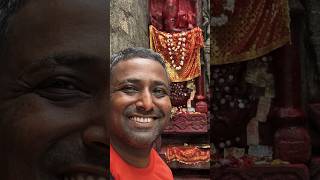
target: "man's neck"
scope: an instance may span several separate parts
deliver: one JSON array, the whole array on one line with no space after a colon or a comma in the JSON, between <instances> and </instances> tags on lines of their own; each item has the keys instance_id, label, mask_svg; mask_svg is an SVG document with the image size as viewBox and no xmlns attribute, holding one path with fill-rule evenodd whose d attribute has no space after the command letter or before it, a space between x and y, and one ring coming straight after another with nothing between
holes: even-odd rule
<instances>
[{"instance_id":1,"label":"man's neck","mask_svg":"<svg viewBox=\"0 0 320 180\"><path fill-rule=\"evenodd\" d=\"M134 166L138 168L144 168L148 166L149 165L151 148L152 148L150 145L150 148L135 148L122 143L120 141L114 140L111 137L110 139L111 143L114 150L119 154L121 158L129 164Z\"/></svg>"}]
</instances>

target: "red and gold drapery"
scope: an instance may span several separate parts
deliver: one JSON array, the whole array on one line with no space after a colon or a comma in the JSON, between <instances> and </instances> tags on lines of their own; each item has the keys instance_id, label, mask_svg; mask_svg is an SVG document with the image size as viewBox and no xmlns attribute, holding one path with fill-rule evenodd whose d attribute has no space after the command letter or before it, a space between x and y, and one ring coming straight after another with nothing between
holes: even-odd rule
<instances>
[{"instance_id":1,"label":"red and gold drapery","mask_svg":"<svg viewBox=\"0 0 320 180\"><path fill-rule=\"evenodd\" d=\"M164 32L157 30L154 26L150 25L149 29L150 33L150 48L159 53L163 56L166 63L167 71L169 75L172 82L178 82L187 81L195 78L199 76L201 72L200 53L200 48L204 45L202 33L202 30L198 27L188 31L176 33L170 33Z\"/></svg>"},{"instance_id":2,"label":"red and gold drapery","mask_svg":"<svg viewBox=\"0 0 320 180\"><path fill-rule=\"evenodd\" d=\"M212 0L213 2L211 21L211 64L224 64L238 62L253 59L266 54L277 48L281 47L290 41L290 32L289 23L290 23L287 0L243 0L239 1L233 0Z\"/></svg>"},{"instance_id":3,"label":"red and gold drapery","mask_svg":"<svg viewBox=\"0 0 320 180\"><path fill-rule=\"evenodd\" d=\"M170 146L172 147L167 147L165 155L168 162L177 161L186 164L193 164L205 162L209 162L210 160L210 148L205 149L201 149L195 146Z\"/></svg>"}]
</instances>

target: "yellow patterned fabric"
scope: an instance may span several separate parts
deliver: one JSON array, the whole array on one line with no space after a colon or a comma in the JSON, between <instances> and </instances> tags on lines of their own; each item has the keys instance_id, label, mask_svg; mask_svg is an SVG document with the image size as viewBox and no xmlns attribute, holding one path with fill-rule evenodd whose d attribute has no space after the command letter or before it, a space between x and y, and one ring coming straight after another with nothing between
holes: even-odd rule
<instances>
[{"instance_id":1,"label":"yellow patterned fabric","mask_svg":"<svg viewBox=\"0 0 320 180\"><path fill-rule=\"evenodd\" d=\"M266 54L277 48L281 47L290 41L290 32L289 23L290 25L288 2L287 0L244 0L240 1L230 0L213 0L211 23L211 58L210 60L211 64L222 64L233 63L253 59Z\"/></svg>"},{"instance_id":2,"label":"yellow patterned fabric","mask_svg":"<svg viewBox=\"0 0 320 180\"><path fill-rule=\"evenodd\" d=\"M167 71L172 82L181 82L190 80L200 76L201 72L200 53L200 48L204 45L202 33L201 29L198 27L188 31L177 33L170 33L159 31L153 26L151 24L149 28L150 34L150 48L159 53L163 56L166 63Z\"/></svg>"}]
</instances>

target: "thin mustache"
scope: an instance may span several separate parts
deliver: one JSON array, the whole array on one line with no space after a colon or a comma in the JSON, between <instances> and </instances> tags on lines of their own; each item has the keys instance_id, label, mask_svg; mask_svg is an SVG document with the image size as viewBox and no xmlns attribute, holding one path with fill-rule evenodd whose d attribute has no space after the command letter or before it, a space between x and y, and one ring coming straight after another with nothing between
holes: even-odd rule
<instances>
[{"instance_id":1,"label":"thin mustache","mask_svg":"<svg viewBox=\"0 0 320 180\"><path fill-rule=\"evenodd\" d=\"M130 107L127 108L124 112L124 113L126 116L139 115L155 117L164 117L165 115L165 113L161 110L157 108L153 109L154 110L148 111L140 110L135 107L130 106Z\"/></svg>"}]
</instances>

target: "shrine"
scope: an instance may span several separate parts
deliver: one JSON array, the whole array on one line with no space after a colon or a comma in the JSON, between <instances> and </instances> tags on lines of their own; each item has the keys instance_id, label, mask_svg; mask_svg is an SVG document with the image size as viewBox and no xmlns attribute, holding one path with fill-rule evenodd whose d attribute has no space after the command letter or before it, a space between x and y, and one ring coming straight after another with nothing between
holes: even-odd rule
<instances>
[{"instance_id":1,"label":"shrine","mask_svg":"<svg viewBox=\"0 0 320 180\"><path fill-rule=\"evenodd\" d=\"M150 39L150 47L163 56L166 62L167 68L171 81L171 102L173 106L171 121L161 137L159 147L161 156L166 161L173 172L176 179L195 178L206 179L210 179L210 153L209 122L208 101L205 88L205 83L206 67L203 49L205 45L205 38L209 37L204 35L202 21L202 2L194 0L169 0L163 1L151 0L149 3L149 9L150 23L149 27Z\"/></svg>"},{"instance_id":2,"label":"shrine","mask_svg":"<svg viewBox=\"0 0 320 180\"><path fill-rule=\"evenodd\" d=\"M160 155L172 171L175 179L188 179L249 180L262 179L269 180L274 179L297 180L320 179L320 53L320 3L315 0L263 0L259 1L249 0L238 1L234 0L153 0L132 2L126 7L119 7L124 0L116 2L111 0L111 22L112 50L119 50L125 47L136 46L148 47L161 54L165 60L167 69L171 82L171 92L172 114L171 121L154 145ZM132 9L142 9L138 12L133 12Z\"/></svg>"}]
</instances>

